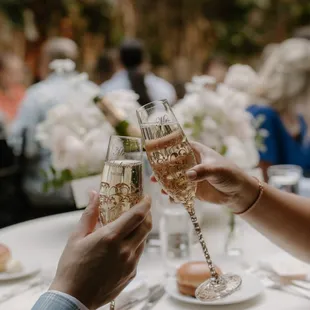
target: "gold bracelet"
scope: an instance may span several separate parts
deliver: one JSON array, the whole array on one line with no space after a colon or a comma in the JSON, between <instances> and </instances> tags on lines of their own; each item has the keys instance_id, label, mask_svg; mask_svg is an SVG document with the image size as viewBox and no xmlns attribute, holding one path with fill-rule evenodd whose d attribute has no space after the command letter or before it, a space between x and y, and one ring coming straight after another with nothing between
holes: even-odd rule
<instances>
[{"instance_id":1,"label":"gold bracelet","mask_svg":"<svg viewBox=\"0 0 310 310\"><path fill-rule=\"evenodd\" d=\"M264 192L264 186L263 184L258 178L254 177L253 178L257 180L259 186L259 190L258 195L252 204L247 208L243 211L239 213L235 213L234 211L234 214L239 215L243 215L249 211L257 205L261 198Z\"/></svg>"}]
</instances>

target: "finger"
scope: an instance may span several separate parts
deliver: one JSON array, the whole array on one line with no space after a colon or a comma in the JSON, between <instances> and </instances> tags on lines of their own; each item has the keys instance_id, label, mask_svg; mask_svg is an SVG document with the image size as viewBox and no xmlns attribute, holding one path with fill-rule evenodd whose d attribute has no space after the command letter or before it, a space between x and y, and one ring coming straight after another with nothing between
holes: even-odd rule
<instances>
[{"instance_id":1,"label":"finger","mask_svg":"<svg viewBox=\"0 0 310 310\"><path fill-rule=\"evenodd\" d=\"M190 141L191 146L195 153L201 154L203 155L210 151L210 150L211 149L206 146L200 143L194 141Z\"/></svg>"},{"instance_id":2,"label":"finger","mask_svg":"<svg viewBox=\"0 0 310 310\"><path fill-rule=\"evenodd\" d=\"M209 176L213 174L213 169L209 166L205 164L201 164L192 168L186 172L186 174L189 180L194 181L199 181L206 180Z\"/></svg>"},{"instance_id":3,"label":"finger","mask_svg":"<svg viewBox=\"0 0 310 310\"><path fill-rule=\"evenodd\" d=\"M141 257L144 251L145 246L145 242L143 242L143 244L142 242L136 251L136 257L138 261L139 261L139 260Z\"/></svg>"},{"instance_id":4,"label":"finger","mask_svg":"<svg viewBox=\"0 0 310 310\"><path fill-rule=\"evenodd\" d=\"M147 217L143 223L138 227L128 236L126 240L129 247L135 250L139 248L141 244L143 244L147 238L152 228L152 216L150 212Z\"/></svg>"},{"instance_id":5,"label":"finger","mask_svg":"<svg viewBox=\"0 0 310 310\"><path fill-rule=\"evenodd\" d=\"M140 224L144 222L149 213L151 206L151 197L146 196L142 201L123 214L116 220L114 222L110 223L106 226L110 229L117 235L118 239L122 240L132 233Z\"/></svg>"},{"instance_id":6,"label":"finger","mask_svg":"<svg viewBox=\"0 0 310 310\"><path fill-rule=\"evenodd\" d=\"M97 224L99 215L99 194L95 191L91 191L90 194L90 199L89 203L87 207L84 211L80 220L77 227L75 235L79 237L84 237L93 232Z\"/></svg>"},{"instance_id":7,"label":"finger","mask_svg":"<svg viewBox=\"0 0 310 310\"><path fill-rule=\"evenodd\" d=\"M170 203L175 203L173 204L177 203L170 195L169 198Z\"/></svg>"}]
</instances>

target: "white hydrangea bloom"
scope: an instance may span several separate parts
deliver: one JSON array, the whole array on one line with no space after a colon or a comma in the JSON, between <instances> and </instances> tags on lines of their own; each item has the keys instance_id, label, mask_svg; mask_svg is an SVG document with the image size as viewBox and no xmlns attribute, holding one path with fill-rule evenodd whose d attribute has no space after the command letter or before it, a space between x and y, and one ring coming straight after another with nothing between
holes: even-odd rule
<instances>
[{"instance_id":1,"label":"white hydrangea bloom","mask_svg":"<svg viewBox=\"0 0 310 310\"><path fill-rule=\"evenodd\" d=\"M178 120L189 138L200 142L218 151L233 161L244 169L249 169L254 167L258 164L259 158L255 143L256 131L252 124L252 117L246 110L249 99L247 95L224 85L219 85L216 91L213 91L200 86L205 79L198 79L196 76L192 83L191 91L187 93L185 97L179 103L174 106L174 112Z\"/></svg>"},{"instance_id":2,"label":"white hydrangea bloom","mask_svg":"<svg viewBox=\"0 0 310 310\"><path fill-rule=\"evenodd\" d=\"M233 89L243 92L247 92L253 88L257 83L258 79L258 75L250 66L246 65L239 64L235 64L230 67L225 78L224 84Z\"/></svg>"},{"instance_id":3,"label":"white hydrangea bloom","mask_svg":"<svg viewBox=\"0 0 310 310\"><path fill-rule=\"evenodd\" d=\"M72 92L67 102L58 105L52 108L47 114L45 121L38 125L36 135L39 142L46 148L51 151L52 164L55 169L60 171L68 168L74 175L78 174L82 171L86 174L100 173L105 159L110 136L116 133L114 129L106 120L105 117L93 102L93 98L99 93L98 87L89 83L83 83L86 77L85 75L81 75L72 81ZM140 106L137 101L138 97L134 92L126 90L112 92L106 95L107 99L111 101L115 106L124 111L130 122L137 123L135 112Z\"/></svg>"}]
</instances>

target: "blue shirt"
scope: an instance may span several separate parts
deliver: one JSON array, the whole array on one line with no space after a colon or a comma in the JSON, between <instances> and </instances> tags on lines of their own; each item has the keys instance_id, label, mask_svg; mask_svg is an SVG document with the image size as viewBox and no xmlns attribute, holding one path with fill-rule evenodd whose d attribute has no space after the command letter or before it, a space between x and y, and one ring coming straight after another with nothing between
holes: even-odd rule
<instances>
[{"instance_id":1,"label":"blue shirt","mask_svg":"<svg viewBox=\"0 0 310 310\"><path fill-rule=\"evenodd\" d=\"M74 297L64 293L56 291L48 291L42 295L33 307L32 310L88 310L87 307Z\"/></svg>"},{"instance_id":2,"label":"blue shirt","mask_svg":"<svg viewBox=\"0 0 310 310\"><path fill-rule=\"evenodd\" d=\"M170 104L174 104L177 98L175 89L170 83L163 79L151 73L147 73L145 76L145 83L151 100L154 101L163 99L167 99ZM127 90L132 90L129 78L128 79L128 74L126 70L122 70L115 73L112 78L101 85L101 90L102 96L109 92L122 89Z\"/></svg>"},{"instance_id":3,"label":"blue shirt","mask_svg":"<svg viewBox=\"0 0 310 310\"><path fill-rule=\"evenodd\" d=\"M285 127L278 113L273 109L271 107L254 105L247 110L255 117L264 116L264 121L261 125L261 127L267 130L269 135L265 139L264 143L266 147L266 152L260 152L260 156L261 160L273 164L271 165L286 164L299 165L306 171L310 171L310 141L307 136L307 126L303 117L299 115L300 127L300 135L297 139L292 137Z\"/></svg>"}]
</instances>

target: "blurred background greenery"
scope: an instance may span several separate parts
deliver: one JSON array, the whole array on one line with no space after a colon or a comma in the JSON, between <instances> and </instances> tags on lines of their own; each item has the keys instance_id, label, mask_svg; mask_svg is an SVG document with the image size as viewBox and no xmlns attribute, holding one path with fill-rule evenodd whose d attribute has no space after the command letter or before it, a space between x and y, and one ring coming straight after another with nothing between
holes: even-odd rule
<instances>
[{"instance_id":1,"label":"blurred background greenery","mask_svg":"<svg viewBox=\"0 0 310 310\"><path fill-rule=\"evenodd\" d=\"M230 61L236 61L247 62L255 65L264 47L270 43L279 42L288 37L299 27L307 24L310 19L310 1L306 0L122 0L44 0L1 0L0 9L0 49L6 49L10 48L25 58L28 65L35 74L37 67L37 62L41 44L50 36L59 35L69 37L78 42L82 50L80 69L91 73L99 55L104 49L117 46L124 37L137 37L142 39L148 48L150 61L155 71L160 75L171 80L182 82L189 79L192 75L201 71L204 63L211 54L218 53L227 56Z\"/></svg>"}]
</instances>

